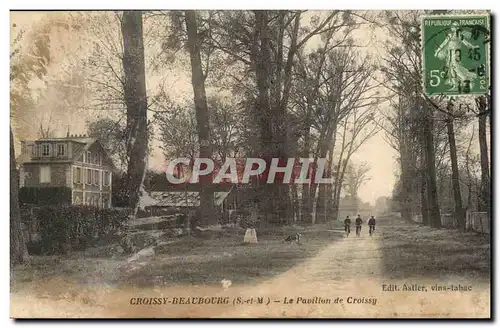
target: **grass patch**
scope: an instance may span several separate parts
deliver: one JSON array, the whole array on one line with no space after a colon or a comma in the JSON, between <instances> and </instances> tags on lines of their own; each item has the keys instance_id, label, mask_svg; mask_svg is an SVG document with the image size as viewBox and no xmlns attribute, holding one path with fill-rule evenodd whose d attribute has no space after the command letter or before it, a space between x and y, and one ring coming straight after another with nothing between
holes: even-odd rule
<instances>
[{"instance_id":1,"label":"grass patch","mask_svg":"<svg viewBox=\"0 0 500 328\"><path fill-rule=\"evenodd\" d=\"M435 278L446 276L469 276L479 279L490 279L490 265L491 257L489 236L475 233L462 233L455 230L445 229L432 229L428 227L412 225L399 222L397 226L392 226L388 229L382 229L381 248L383 256L384 274L392 278L425 277Z\"/></svg>"},{"instance_id":2,"label":"grass patch","mask_svg":"<svg viewBox=\"0 0 500 328\"><path fill-rule=\"evenodd\" d=\"M300 230L291 228L277 231L262 233L257 232L259 244L255 245L242 244L244 231L223 235L215 235L210 239L186 239L166 249L164 253L156 255L154 259L148 265L122 277L122 281L128 285L147 286L159 283L165 285L188 284L219 284L222 279L229 279L234 284L252 284L284 272L306 259L312 257L336 239L341 238L341 234L317 227L313 229L300 229L304 237L304 241L301 245L281 243L286 236Z\"/></svg>"},{"instance_id":3,"label":"grass patch","mask_svg":"<svg viewBox=\"0 0 500 328\"><path fill-rule=\"evenodd\" d=\"M27 283L36 283L42 280L61 277L83 283L105 283L114 285L141 286L187 284L201 285L206 284L220 284L221 279L229 279L235 284L241 283L252 284L284 272L308 258L313 257L325 247L335 240L341 238L341 222L303 227L285 227L257 230L258 245L243 245L244 230L228 230L204 232L200 236L176 238L175 242L157 252L154 257L148 260L145 266L134 270L119 270L118 265L126 261L127 256L106 256L99 248L108 248L114 245L95 246L92 251L74 252L64 256L32 256L30 265L16 266L11 272L11 285L14 290ZM285 237L299 231L304 236L302 245L281 243Z\"/></svg>"}]
</instances>

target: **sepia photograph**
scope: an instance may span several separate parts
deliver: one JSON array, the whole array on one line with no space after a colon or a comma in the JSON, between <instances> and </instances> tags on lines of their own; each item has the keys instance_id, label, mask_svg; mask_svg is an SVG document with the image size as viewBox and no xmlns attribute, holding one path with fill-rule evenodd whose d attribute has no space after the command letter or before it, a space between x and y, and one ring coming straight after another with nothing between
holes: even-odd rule
<instances>
[{"instance_id":1,"label":"sepia photograph","mask_svg":"<svg viewBox=\"0 0 500 328\"><path fill-rule=\"evenodd\" d=\"M449 319L492 319L492 119L492 13L488 10L349 10L345 9L173 10L112 10L10 10L10 183L10 318L15 319Z\"/></svg>"}]
</instances>

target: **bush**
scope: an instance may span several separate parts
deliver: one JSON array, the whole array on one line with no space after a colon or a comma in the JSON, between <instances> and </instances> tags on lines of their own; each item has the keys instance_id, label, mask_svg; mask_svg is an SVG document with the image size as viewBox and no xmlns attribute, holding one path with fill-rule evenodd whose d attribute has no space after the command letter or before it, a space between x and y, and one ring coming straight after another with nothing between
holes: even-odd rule
<instances>
[{"instance_id":1,"label":"bush","mask_svg":"<svg viewBox=\"0 0 500 328\"><path fill-rule=\"evenodd\" d=\"M65 187L21 187L19 190L19 200L21 204L49 205L71 204L72 196L71 188Z\"/></svg>"},{"instance_id":2,"label":"bush","mask_svg":"<svg viewBox=\"0 0 500 328\"><path fill-rule=\"evenodd\" d=\"M39 222L40 230L40 248L42 253L47 254L64 254L71 250L83 250L90 246L93 242L100 238L109 234L117 232L123 221L127 218L128 212L115 209L102 209L89 206L47 206L39 208L36 212L36 217Z\"/></svg>"}]
</instances>

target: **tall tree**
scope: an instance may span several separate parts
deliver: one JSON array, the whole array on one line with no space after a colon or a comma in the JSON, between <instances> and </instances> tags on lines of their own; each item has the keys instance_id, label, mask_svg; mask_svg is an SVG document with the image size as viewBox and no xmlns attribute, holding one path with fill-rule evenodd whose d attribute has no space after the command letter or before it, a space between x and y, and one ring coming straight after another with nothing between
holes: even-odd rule
<instances>
[{"instance_id":1,"label":"tall tree","mask_svg":"<svg viewBox=\"0 0 500 328\"><path fill-rule=\"evenodd\" d=\"M187 33L187 46L189 53L191 64L191 78L194 95L194 101L196 112L196 118L200 158L212 158L213 153L210 136L209 118L209 114L206 96L205 85L206 75L203 70L200 52L201 44L201 40L198 34L197 27L197 16L195 11L188 9L185 13L185 21ZM205 223L213 219L213 190L212 186L211 175L200 176L200 217Z\"/></svg>"},{"instance_id":2,"label":"tall tree","mask_svg":"<svg viewBox=\"0 0 500 328\"><path fill-rule=\"evenodd\" d=\"M17 264L26 262L28 259L28 253L22 228L21 217L18 194L19 190L19 175L16 166L14 144L14 139L12 131L10 127L10 260L12 264Z\"/></svg>"},{"instance_id":3,"label":"tall tree","mask_svg":"<svg viewBox=\"0 0 500 328\"><path fill-rule=\"evenodd\" d=\"M413 184L415 173L416 156L420 154L420 146L423 150L426 165L420 166L425 169L425 173L420 176L426 180L419 183L421 187L425 186L430 225L437 228L441 226L437 189L436 170L436 163L434 117L435 104L431 105L431 100L423 96L421 84L422 78L422 61L419 37L420 19L421 12L414 11L412 12L385 12L387 23L384 27L392 38L386 42L388 55L387 64L382 69L390 82L386 87L398 97L403 106L407 106L407 112L403 117L407 115L408 120L402 124L410 138L400 149L401 177L402 186L401 190L403 194L401 198L403 206L402 211L405 220L411 220L412 211L415 207L412 200L412 196L417 194L417 184Z\"/></svg>"},{"instance_id":4,"label":"tall tree","mask_svg":"<svg viewBox=\"0 0 500 328\"><path fill-rule=\"evenodd\" d=\"M465 231L466 227L466 223L465 214L463 207L462 200L462 196L460 186L458 162L457 149L455 137L454 121L452 116L446 117L447 132L449 143L450 157L452 172L452 178L453 196L455 208L455 216L458 223L459 229ZM453 113L453 103L450 101L448 105L448 111Z\"/></svg>"},{"instance_id":5,"label":"tall tree","mask_svg":"<svg viewBox=\"0 0 500 328\"><path fill-rule=\"evenodd\" d=\"M268 158L278 158L285 160L289 155L288 151L290 142L288 134L289 108L292 86L292 75L296 54L302 50L314 35L323 35L333 30L339 31L346 26L354 25L353 21L348 12L333 11L311 17L311 26L301 28L302 11L280 11L260 10L251 12L239 11L231 11L219 12L215 15L219 18L213 22L214 30L211 36L210 41L215 48L226 54L232 67L236 68L245 79L250 79L255 86L255 93L251 89L251 96L253 103L253 120L257 123L258 131L257 135L259 142L252 155L262 155ZM287 205L289 198L288 184L279 185L263 184L260 194L262 215L277 214L281 219L290 214L287 210L292 207Z\"/></svg>"},{"instance_id":6,"label":"tall tree","mask_svg":"<svg viewBox=\"0 0 500 328\"><path fill-rule=\"evenodd\" d=\"M476 99L476 103L479 111L478 116L478 126L480 153L481 175L481 205L480 210L485 211L491 214L490 176L489 169L489 154L488 149L486 132L487 118L489 114L490 106L487 102L487 97L481 96Z\"/></svg>"},{"instance_id":7,"label":"tall tree","mask_svg":"<svg viewBox=\"0 0 500 328\"><path fill-rule=\"evenodd\" d=\"M441 216L438 201L435 158L434 131L434 122L433 111L429 108L431 107L424 102L423 112L424 110L425 123L423 127L423 132L425 140L424 144L427 173L427 179L426 183L427 189L427 200L430 223L431 227L440 228L441 226Z\"/></svg>"},{"instance_id":8,"label":"tall tree","mask_svg":"<svg viewBox=\"0 0 500 328\"><path fill-rule=\"evenodd\" d=\"M134 209L134 216L137 212L147 165L148 134L147 129L147 100L145 74L144 51L143 32L142 11L123 11L121 27L123 42L124 97L127 110L127 153L129 159L127 173L127 189L129 193L129 206Z\"/></svg>"},{"instance_id":9,"label":"tall tree","mask_svg":"<svg viewBox=\"0 0 500 328\"><path fill-rule=\"evenodd\" d=\"M11 120L15 113L21 111L21 106L32 101L25 91L33 75L38 76L43 76L46 72L45 64L51 59L46 51L43 58L34 62L23 58L26 54L21 52L21 44L23 40L24 31L20 30L11 42L11 50L10 54L11 66L11 72L10 77L11 87L10 92ZM29 260L28 253L23 232L19 200L19 173L17 169L14 142L14 138L11 122L10 127L10 263L14 265L24 263ZM30 51L40 51L38 42ZM16 24L13 24L13 28L16 28ZM44 51L47 48L43 47Z\"/></svg>"}]
</instances>

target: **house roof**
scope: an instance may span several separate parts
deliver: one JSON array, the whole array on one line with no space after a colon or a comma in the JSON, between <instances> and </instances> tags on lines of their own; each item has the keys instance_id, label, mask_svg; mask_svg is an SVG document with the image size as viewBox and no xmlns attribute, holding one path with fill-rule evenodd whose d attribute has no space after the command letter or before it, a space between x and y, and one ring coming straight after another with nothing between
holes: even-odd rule
<instances>
[{"instance_id":1,"label":"house roof","mask_svg":"<svg viewBox=\"0 0 500 328\"><path fill-rule=\"evenodd\" d=\"M179 191L172 191L168 192L152 192L151 196L159 200L154 206L163 207L196 207L200 205L200 197L199 192ZM220 206L224 200L228 196L230 192L214 192L214 205Z\"/></svg>"},{"instance_id":2,"label":"house roof","mask_svg":"<svg viewBox=\"0 0 500 328\"><path fill-rule=\"evenodd\" d=\"M94 143L97 139L96 138L86 137L66 137L62 138L42 138L34 141L37 143L46 142L68 141L78 142L81 143L90 144Z\"/></svg>"},{"instance_id":3,"label":"house roof","mask_svg":"<svg viewBox=\"0 0 500 328\"><path fill-rule=\"evenodd\" d=\"M65 142L69 141L81 145L78 147L73 147L72 158L60 159L56 159L49 161L53 163L57 162L66 163L70 163L76 161L84 151L86 151L93 145L97 143L101 149L108 159L110 164L114 169L114 164L105 149L101 143L98 139L85 136L80 137L76 136L69 136L71 137L57 138L43 138L33 141L29 141L29 143L36 144L47 142ZM21 164L30 163L36 163L47 162L44 160L32 160L31 154L27 153L22 153L17 159L17 163Z\"/></svg>"},{"instance_id":4,"label":"house roof","mask_svg":"<svg viewBox=\"0 0 500 328\"><path fill-rule=\"evenodd\" d=\"M163 179L158 179L152 182L149 190L158 192L169 191L176 192L174 191L182 192L186 191L191 192L197 192L201 190L202 185L199 183L192 183L188 182L179 184L173 184L168 181L166 177ZM213 192L225 192L231 190L234 184L228 183L221 183L217 184L212 184Z\"/></svg>"}]
</instances>

